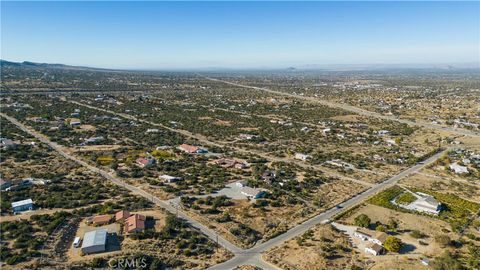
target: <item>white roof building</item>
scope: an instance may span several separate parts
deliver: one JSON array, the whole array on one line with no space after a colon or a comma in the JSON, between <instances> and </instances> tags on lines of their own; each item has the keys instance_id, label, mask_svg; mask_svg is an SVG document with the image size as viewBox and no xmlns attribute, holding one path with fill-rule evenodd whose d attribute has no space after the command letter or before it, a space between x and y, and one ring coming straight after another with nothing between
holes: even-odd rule
<instances>
[{"instance_id":1,"label":"white roof building","mask_svg":"<svg viewBox=\"0 0 480 270\"><path fill-rule=\"evenodd\" d=\"M246 186L242 186L240 190L240 193L245 196L252 199L257 199L262 197L265 196L266 192L265 191L261 189L253 188Z\"/></svg>"},{"instance_id":2,"label":"white roof building","mask_svg":"<svg viewBox=\"0 0 480 270\"><path fill-rule=\"evenodd\" d=\"M165 181L163 182L170 183L171 183L182 180L182 178L181 177L177 177L168 175L162 175L159 177Z\"/></svg>"},{"instance_id":3,"label":"white roof building","mask_svg":"<svg viewBox=\"0 0 480 270\"><path fill-rule=\"evenodd\" d=\"M439 214L441 205L434 197L421 193L416 193L420 195L422 195L410 205L414 208L413 209L421 212L425 212L437 215Z\"/></svg>"},{"instance_id":4,"label":"white roof building","mask_svg":"<svg viewBox=\"0 0 480 270\"><path fill-rule=\"evenodd\" d=\"M33 203L32 199L28 199L19 201L15 202L12 202L12 208L14 208L26 206L33 204Z\"/></svg>"},{"instance_id":5,"label":"white roof building","mask_svg":"<svg viewBox=\"0 0 480 270\"><path fill-rule=\"evenodd\" d=\"M457 174L465 174L469 173L468 168L464 166L462 166L456 163L454 163L449 165L449 168Z\"/></svg>"},{"instance_id":6,"label":"white roof building","mask_svg":"<svg viewBox=\"0 0 480 270\"><path fill-rule=\"evenodd\" d=\"M386 135L390 133L390 131L386 130L381 130L377 131L377 134L381 136Z\"/></svg>"},{"instance_id":7,"label":"white roof building","mask_svg":"<svg viewBox=\"0 0 480 270\"><path fill-rule=\"evenodd\" d=\"M417 199L411 203L407 205L397 204L394 202L397 205L406 209L422 212L430 214L437 215L440 213L442 207L440 203L432 196L424 193L418 192L416 193L412 193Z\"/></svg>"},{"instance_id":8,"label":"white roof building","mask_svg":"<svg viewBox=\"0 0 480 270\"><path fill-rule=\"evenodd\" d=\"M370 243L366 245L365 249L365 253L371 254L375 256L382 254L383 250L383 248L382 246L375 243Z\"/></svg>"},{"instance_id":9,"label":"white roof building","mask_svg":"<svg viewBox=\"0 0 480 270\"><path fill-rule=\"evenodd\" d=\"M309 155L308 155L301 153L295 153L295 154L294 158L298 160L306 160L312 157Z\"/></svg>"}]
</instances>

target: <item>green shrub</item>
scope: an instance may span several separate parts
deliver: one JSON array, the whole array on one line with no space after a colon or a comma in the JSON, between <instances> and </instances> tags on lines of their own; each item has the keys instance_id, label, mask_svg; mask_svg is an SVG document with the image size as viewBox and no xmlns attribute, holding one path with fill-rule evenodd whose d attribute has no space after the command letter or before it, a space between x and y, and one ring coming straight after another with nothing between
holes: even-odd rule
<instances>
[{"instance_id":1,"label":"green shrub","mask_svg":"<svg viewBox=\"0 0 480 270\"><path fill-rule=\"evenodd\" d=\"M395 202L400 204L407 205L413 202L417 199L414 195L409 192L406 192L402 194L395 199Z\"/></svg>"},{"instance_id":2,"label":"green shrub","mask_svg":"<svg viewBox=\"0 0 480 270\"><path fill-rule=\"evenodd\" d=\"M357 226L366 228L370 226L371 219L366 215L364 214L360 214L362 215L357 216L354 221L355 225Z\"/></svg>"},{"instance_id":3,"label":"green shrub","mask_svg":"<svg viewBox=\"0 0 480 270\"><path fill-rule=\"evenodd\" d=\"M401 249L403 245L402 241L398 238L393 236L388 236L386 240L385 241L384 246L387 251L393 252L397 252Z\"/></svg>"}]
</instances>

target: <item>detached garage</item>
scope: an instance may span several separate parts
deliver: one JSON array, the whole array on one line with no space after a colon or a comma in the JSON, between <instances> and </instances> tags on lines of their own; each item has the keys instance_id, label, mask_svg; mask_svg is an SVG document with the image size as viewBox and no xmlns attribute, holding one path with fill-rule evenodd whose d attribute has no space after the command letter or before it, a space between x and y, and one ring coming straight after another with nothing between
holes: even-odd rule
<instances>
[{"instance_id":1,"label":"detached garage","mask_svg":"<svg viewBox=\"0 0 480 270\"><path fill-rule=\"evenodd\" d=\"M81 250L84 254L88 254L100 252L104 252L106 250L107 230L103 229L98 229L100 230L91 231L84 234L83 242L82 245Z\"/></svg>"}]
</instances>

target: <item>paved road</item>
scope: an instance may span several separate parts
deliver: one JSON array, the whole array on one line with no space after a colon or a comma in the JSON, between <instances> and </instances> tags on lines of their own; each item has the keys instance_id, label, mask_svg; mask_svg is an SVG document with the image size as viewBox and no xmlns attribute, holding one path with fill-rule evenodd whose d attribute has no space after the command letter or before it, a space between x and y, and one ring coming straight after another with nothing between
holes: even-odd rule
<instances>
[{"instance_id":1,"label":"paved road","mask_svg":"<svg viewBox=\"0 0 480 270\"><path fill-rule=\"evenodd\" d=\"M393 116L388 116L378 113L370 111L346 104L337 103L319 99L314 97L296 95L289 93L272 90L267 88L251 86L246 85L203 76L205 78L212 81L219 82L235 86L271 93L273 94L287 96L305 100L323 105L348 111L356 113L361 115L383 119L395 121L407 124L411 126L418 126L433 129L445 131L456 134L474 137L480 137L480 132L473 131L465 129L459 129L421 121L416 122L404 119L400 119Z\"/></svg>"},{"instance_id":2,"label":"paved road","mask_svg":"<svg viewBox=\"0 0 480 270\"><path fill-rule=\"evenodd\" d=\"M369 197L393 185L399 180L420 170L435 161L448 150L444 150L434 155L421 164L417 164L405 170L383 182L378 184L350 199L340 204L341 208L335 207L328 210L323 213L316 216L278 236L254 247L243 251L242 254L236 255L233 259L209 268L210 270L223 269L231 269L244 264L250 264L257 265L261 263L261 257L258 255L284 243L285 242L293 238L302 234L316 225L326 221L342 211L346 208L351 207L363 201Z\"/></svg>"},{"instance_id":3,"label":"paved road","mask_svg":"<svg viewBox=\"0 0 480 270\"><path fill-rule=\"evenodd\" d=\"M143 197L151 201L157 205L178 216L186 220L194 227L198 229L213 241L218 243L225 248L235 254L241 251L242 249L233 244L202 224L192 219L179 210L173 207L166 202L161 200L153 195L141 189L116 178L107 172L89 164L82 160L68 153L63 146L49 140L47 137L24 125L15 119L0 112L0 115L15 125L19 128L35 137L40 141L50 146L62 156L77 163L78 164L102 176L117 185L129 190L135 194Z\"/></svg>"}]
</instances>

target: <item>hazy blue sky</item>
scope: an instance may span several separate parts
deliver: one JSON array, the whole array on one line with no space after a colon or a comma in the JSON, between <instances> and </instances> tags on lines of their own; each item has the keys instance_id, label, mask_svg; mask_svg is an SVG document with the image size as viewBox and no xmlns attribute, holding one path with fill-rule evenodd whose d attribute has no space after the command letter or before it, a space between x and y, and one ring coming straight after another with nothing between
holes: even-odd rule
<instances>
[{"instance_id":1,"label":"hazy blue sky","mask_svg":"<svg viewBox=\"0 0 480 270\"><path fill-rule=\"evenodd\" d=\"M480 2L262 2L9 2L1 1L1 58L14 61L31 61L120 68L270 67L336 64L409 63L448 63L479 62L480 38Z\"/></svg>"}]
</instances>

